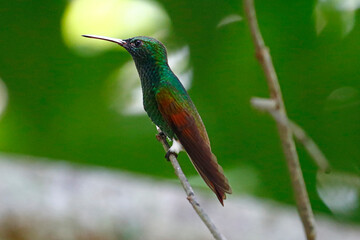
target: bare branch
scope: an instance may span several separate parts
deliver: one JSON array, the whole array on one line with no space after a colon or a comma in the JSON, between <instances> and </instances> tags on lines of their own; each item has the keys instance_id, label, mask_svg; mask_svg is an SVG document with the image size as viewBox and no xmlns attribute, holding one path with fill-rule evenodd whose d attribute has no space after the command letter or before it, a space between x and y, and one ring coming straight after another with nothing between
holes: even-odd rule
<instances>
[{"instance_id":1,"label":"bare branch","mask_svg":"<svg viewBox=\"0 0 360 240\"><path fill-rule=\"evenodd\" d=\"M179 164L175 155L174 154L170 154L169 159L175 171L175 173L179 179L186 193L188 201L189 201L192 206L203 222L207 227L210 231L215 239L218 240L226 240L225 236L221 234L217 228L204 210L200 205L196 198L196 197L192 188L182 170ZM162 143L163 147L166 152L168 151L170 147L166 139L166 136L162 134L160 129L158 129L159 134L157 135L156 136L157 140Z\"/></svg>"},{"instance_id":2,"label":"bare branch","mask_svg":"<svg viewBox=\"0 0 360 240\"><path fill-rule=\"evenodd\" d=\"M270 112L276 110L277 105L275 101L271 99L265 98L254 97L252 98L251 98L250 102L253 106L254 107L261 111L265 111Z\"/></svg>"},{"instance_id":3,"label":"bare branch","mask_svg":"<svg viewBox=\"0 0 360 240\"><path fill-rule=\"evenodd\" d=\"M308 153L312 158L317 166L318 166L319 170L326 173L330 172L330 166L329 162L323 153L318 146L311 137L309 137L305 131L297 124L293 121L289 119L289 125L294 135L295 139L299 141L304 147ZM273 116L276 121L280 121L281 119L276 107L276 103L273 99L254 97L250 101L251 105L258 110L267 112Z\"/></svg>"},{"instance_id":4,"label":"bare branch","mask_svg":"<svg viewBox=\"0 0 360 240\"><path fill-rule=\"evenodd\" d=\"M327 159L316 143L315 143L313 139L307 135L307 134L299 125L292 121L289 121L290 126L295 137L304 147L315 162L320 170L321 171L327 173L331 171L331 168L329 163Z\"/></svg>"},{"instance_id":5,"label":"bare branch","mask_svg":"<svg viewBox=\"0 0 360 240\"><path fill-rule=\"evenodd\" d=\"M309 200L304 181L294 141L292 137L292 131L290 127L278 80L272 61L269 51L265 44L258 26L253 0L244 0L244 7L247 17L256 52L256 55L264 71L267 81L270 93L271 99L276 102L276 109L272 115L276 122L288 168L291 180L297 206L305 231L308 240L312 240L316 239L315 221Z\"/></svg>"}]
</instances>

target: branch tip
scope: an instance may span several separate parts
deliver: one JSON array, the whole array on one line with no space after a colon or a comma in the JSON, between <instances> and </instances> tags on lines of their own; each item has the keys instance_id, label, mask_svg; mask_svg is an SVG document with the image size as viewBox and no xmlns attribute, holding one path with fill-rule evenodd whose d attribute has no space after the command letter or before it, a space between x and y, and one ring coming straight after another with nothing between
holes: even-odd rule
<instances>
[{"instance_id":1,"label":"branch tip","mask_svg":"<svg viewBox=\"0 0 360 240\"><path fill-rule=\"evenodd\" d=\"M269 112L276 110L278 104L277 104L275 100L267 98L264 98L254 97L252 98L251 98L250 102L253 107L260 111L264 111Z\"/></svg>"}]
</instances>

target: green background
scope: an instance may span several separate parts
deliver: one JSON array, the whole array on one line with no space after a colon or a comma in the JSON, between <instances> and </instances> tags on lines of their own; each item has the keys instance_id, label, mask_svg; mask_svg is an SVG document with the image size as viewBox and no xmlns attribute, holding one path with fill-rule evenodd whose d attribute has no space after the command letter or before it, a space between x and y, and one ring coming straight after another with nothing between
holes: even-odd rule
<instances>
[{"instance_id":1,"label":"green background","mask_svg":"<svg viewBox=\"0 0 360 240\"><path fill-rule=\"evenodd\" d=\"M61 19L68 1L33 1L1 1L0 13L0 76L8 88L9 101L6 111L0 121L0 148L2 152L26 154L54 159L63 159L78 163L102 166L167 178L174 178L173 170L165 160L162 147L155 139L156 129L146 115L124 116L109 108L107 99L108 89L105 79L123 63L131 59L126 52L110 51L94 57L79 56L64 44L61 34ZM189 44L193 79L189 93L196 105L208 130L213 149L230 180L235 195L246 193L287 203L294 204L291 186L276 127L271 117L256 111L250 106L249 99L254 96L268 97L268 89L262 70L254 56L254 51L246 21L239 21L216 29L218 22L229 14L243 15L242 3L238 1L172 1L160 0L159 2L168 13L172 22L171 37L164 41L165 45ZM320 34L316 33L314 15L315 1L257 1L256 7L260 25L266 44L270 47L275 67L277 71L289 117L303 127L322 149L332 165L333 173L340 172L345 175L359 177L360 171L360 99L359 95L360 83L360 25L356 23L353 29L345 36L341 36L341 25L335 16ZM312 205L316 212L324 212L347 221L360 222L359 206L350 213L340 216L333 215L318 195L316 177L317 167L301 145L297 144L299 156ZM181 154L180 161L187 175L196 175L185 154ZM334 99L329 96L336 90L341 94Z\"/></svg>"}]
</instances>

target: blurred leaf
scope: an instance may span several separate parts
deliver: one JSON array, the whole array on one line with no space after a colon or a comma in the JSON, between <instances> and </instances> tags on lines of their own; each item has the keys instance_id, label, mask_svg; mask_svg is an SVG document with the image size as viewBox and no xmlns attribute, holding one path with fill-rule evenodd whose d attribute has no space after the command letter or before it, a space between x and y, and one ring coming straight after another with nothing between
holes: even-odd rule
<instances>
[{"instance_id":1,"label":"blurred leaf","mask_svg":"<svg viewBox=\"0 0 360 240\"><path fill-rule=\"evenodd\" d=\"M1 117L5 110L8 102L8 91L5 84L0 77L0 117Z\"/></svg>"},{"instance_id":2,"label":"blurred leaf","mask_svg":"<svg viewBox=\"0 0 360 240\"><path fill-rule=\"evenodd\" d=\"M219 28L227 25L232 23L242 21L243 19L240 15L234 14L230 14L232 15L229 15L225 17L218 23L217 28Z\"/></svg>"},{"instance_id":3,"label":"blurred leaf","mask_svg":"<svg viewBox=\"0 0 360 240\"><path fill-rule=\"evenodd\" d=\"M342 37L344 37L351 32L354 27L355 21L355 15L356 11L360 6L360 0L318 0L315 8L316 30L317 34L320 34L329 23L331 23L329 27L333 28L338 26L340 29L340 33Z\"/></svg>"},{"instance_id":4,"label":"blurred leaf","mask_svg":"<svg viewBox=\"0 0 360 240\"><path fill-rule=\"evenodd\" d=\"M334 110L338 110L346 108L353 108L359 106L360 106L360 94L358 90L352 87L343 87L333 91L328 97L327 100L325 107L325 110L330 111Z\"/></svg>"},{"instance_id":5,"label":"blurred leaf","mask_svg":"<svg viewBox=\"0 0 360 240\"><path fill-rule=\"evenodd\" d=\"M329 207L332 212L338 216L345 217L355 217L359 218L360 206L360 177L355 175L351 175L346 173L337 172L333 172L329 174L318 172L317 177L317 188L320 196L324 203Z\"/></svg>"}]
</instances>

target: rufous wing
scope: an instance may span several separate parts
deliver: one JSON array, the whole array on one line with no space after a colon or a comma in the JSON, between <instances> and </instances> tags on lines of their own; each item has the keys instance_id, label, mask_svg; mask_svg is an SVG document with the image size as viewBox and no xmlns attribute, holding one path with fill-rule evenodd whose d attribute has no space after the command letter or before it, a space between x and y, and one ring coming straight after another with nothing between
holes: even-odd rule
<instances>
[{"instance_id":1,"label":"rufous wing","mask_svg":"<svg viewBox=\"0 0 360 240\"><path fill-rule=\"evenodd\" d=\"M231 193L232 191L227 179L224 175L222 167L218 164L216 156L211 151L210 143L204 126L200 117L190 99L186 99L175 92L177 91L168 87L164 87L159 89L156 95L156 98L159 110L165 120L169 125L184 148L189 156L195 168L210 188L217 196L221 204L223 205L223 200L227 198L225 193Z\"/></svg>"}]
</instances>

